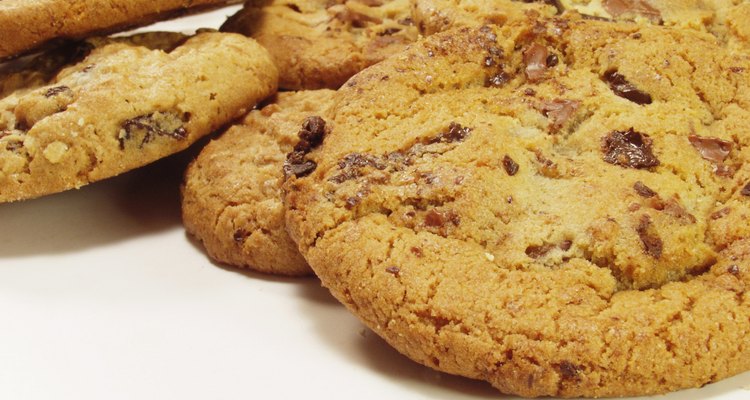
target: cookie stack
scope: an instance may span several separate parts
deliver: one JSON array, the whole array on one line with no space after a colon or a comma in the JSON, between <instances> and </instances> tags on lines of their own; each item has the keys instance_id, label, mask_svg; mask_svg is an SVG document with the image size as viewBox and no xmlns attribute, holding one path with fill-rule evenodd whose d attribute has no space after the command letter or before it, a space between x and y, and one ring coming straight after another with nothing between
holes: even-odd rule
<instances>
[{"instance_id":1,"label":"cookie stack","mask_svg":"<svg viewBox=\"0 0 750 400\"><path fill-rule=\"evenodd\" d=\"M218 31L186 36L159 32L126 38L95 38L2 65L0 93L0 201L15 201L73 188L137 167L184 148L231 121L235 123L203 148L184 174L182 211L185 227L217 262L273 274L304 275L314 272L337 299L401 353L436 370L488 381L502 392L526 396L593 397L655 394L704 385L750 369L750 306L746 293L750 270L750 3L727 0L609 0L538 2L455 0L250 1Z\"/></svg>"}]
</instances>

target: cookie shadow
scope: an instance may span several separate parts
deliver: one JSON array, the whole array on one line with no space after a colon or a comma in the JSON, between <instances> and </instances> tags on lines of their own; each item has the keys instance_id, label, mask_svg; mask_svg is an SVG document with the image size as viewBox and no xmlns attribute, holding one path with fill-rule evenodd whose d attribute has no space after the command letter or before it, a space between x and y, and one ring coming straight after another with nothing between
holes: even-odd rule
<instances>
[{"instance_id":1,"label":"cookie shadow","mask_svg":"<svg viewBox=\"0 0 750 400\"><path fill-rule=\"evenodd\" d=\"M485 382L470 379L439 372L414 362L394 349L375 333L361 325L361 329L342 333L341 317L349 317L345 308L316 279L299 285L298 290L303 315L315 316L314 327L322 340L332 349L351 359L352 364L364 364L373 371L393 382L399 382L413 390L435 399L494 399L505 398L495 389ZM341 349L341 335L352 335L346 340L355 342L354 347L346 350ZM326 312L320 313L321 307Z\"/></svg>"},{"instance_id":2,"label":"cookie shadow","mask_svg":"<svg viewBox=\"0 0 750 400\"><path fill-rule=\"evenodd\" d=\"M179 186L184 169L192 156L192 152L177 154L115 177L87 185L79 189L19 202L0 204L0 220L2 224L0 231L0 259L70 253L118 242L175 228L181 226L179 191Z\"/></svg>"}]
</instances>

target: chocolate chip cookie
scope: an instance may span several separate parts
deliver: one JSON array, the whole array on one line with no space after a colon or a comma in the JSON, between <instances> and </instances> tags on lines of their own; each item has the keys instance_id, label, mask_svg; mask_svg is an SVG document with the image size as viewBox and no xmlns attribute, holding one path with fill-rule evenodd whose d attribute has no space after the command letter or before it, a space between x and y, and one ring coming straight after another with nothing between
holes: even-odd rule
<instances>
[{"instance_id":1,"label":"chocolate chip cookie","mask_svg":"<svg viewBox=\"0 0 750 400\"><path fill-rule=\"evenodd\" d=\"M651 394L704 385L750 369L750 306L746 292L750 279L750 63L718 46L712 36L693 30L569 17L538 18L438 33L352 78L335 96L336 110L316 134L305 133L288 159L285 201L288 231L325 286L360 319L402 353L423 364L445 372L486 380L503 392L525 396L596 397Z\"/></svg>"},{"instance_id":2,"label":"chocolate chip cookie","mask_svg":"<svg viewBox=\"0 0 750 400\"><path fill-rule=\"evenodd\" d=\"M183 220L187 230L203 243L210 257L219 262L239 267L246 267L260 272L287 275L306 275L312 273L285 230L283 206L281 201L282 167L287 154L292 152L301 124L309 131L314 130L314 120L305 120L312 115L327 115L334 92L329 90L318 91L286 92L279 93L275 101L259 110L252 111L241 123L230 128L222 136L208 144L187 170L182 191Z\"/></svg>"},{"instance_id":3,"label":"chocolate chip cookie","mask_svg":"<svg viewBox=\"0 0 750 400\"><path fill-rule=\"evenodd\" d=\"M746 53L750 47L750 2L730 0L711 0L707 1L695 0L559 0L560 9L577 11L584 15L600 18L616 20L624 20L693 29L711 33L715 36L731 50L739 50Z\"/></svg>"},{"instance_id":4,"label":"chocolate chip cookie","mask_svg":"<svg viewBox=\"0 0 750 400\"><path fill-rule=\"evenodd\" d=\"M253 37L269 50L280 71L280 87L293 90L327 88L336 89L355 73L401 50L416 39L418 33L412 23L409 0L255 0L247 2L243 10L230 18L222 27L221 31L236 32Z\"/></svg>"},{"instance_id":5,"label":"chocolate chip cookie","mask_svg":"<svg viewBox=\"0 0 750 400\"><path fill-rule=\"evenodd\" d=\"M0 4L0 59L12 56L35 49L55 39L80 39L93 35L119 31L129 27L141 26L186 12L213 6L239 2L238 0L109 0L105 1L85 0L66 1L56 0L3 0Z\"/></svg>"},{"instance_id":6,"label":"chocolate chip cookie","mask_svg":"<svg viewBox=\"0 0 750 400\"><path fill-rule=\"evenodd\" d=\"M154 33L127 38L109 39L94 39L29 60L20 60L3 66L1 71L0 102L0 202L20 200L71 189L130 170L186 148L198 138L211 132L244 113L259 101L275 92L278 74L269 54L252 39L236 34L207 32L190 37L173 33Z\"/></svg>"}]
</instances>

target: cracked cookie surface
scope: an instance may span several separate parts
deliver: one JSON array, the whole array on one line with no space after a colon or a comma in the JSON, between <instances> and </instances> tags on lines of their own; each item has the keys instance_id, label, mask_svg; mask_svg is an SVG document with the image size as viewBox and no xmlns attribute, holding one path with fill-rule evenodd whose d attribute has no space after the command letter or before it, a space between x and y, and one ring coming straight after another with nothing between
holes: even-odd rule
<instances>
[{"instance_id":1,"label":"cracked cookie surface","mask_svg":"<svg viewBox=\"0 0 750 400\"><path fill-rule=\"evenodd\" d=\"M355 73L403 49L417 38L417 31L412 22L409 0L254 0L246 3L245 7L226 22L222 27L222 31L242 33L254 38L269 50L280 71L280 87L291 90L328 88L336 89Z\"/></svg>"},{"instance_id":2,"label":"cracked cookie surface","mask_svg":"<svg viewBox=\"0 0 750 400\"><path fill-rule=\"evenodd\" d=\"M280 92L273 103L249 113L241 123L233 126L206 146L187 170L182 191L183 220L187 230L203 243L210 257L216 261L265 273L298 276L312 273L285 229L283 205L281 200L282 168L286 155L293 150L299 128L308 116L327 114L334 92L329 90L295 92Z\"/></svg>"},{"instance_id":3,"label":"cracked cookie surface","mask_svg":"<svg viewBox=\"0 0 750 400\"><path fill-rule=\"evenodd\" d=\"M89 36L124 30L129 27L144 25L191 10L231 3L240 1L236 0L112 0L105 1L89 0L62 1L58 0L2 0L0 4L0 59L38 48L53 40L81 39Z\"/></svg>"},{"instance_id":4,"label":"cracked cookie surface","mask_svg":"<svg viewBox=\"0 0 750 400\"><path fill-rule=\"evenodd\" d=\"M750 369L750 303L745 289L750 280L750 99L750 64L717 45L714 38L696 31L570 17L516 20L501 26L465 28L439 33L352 78L336 95L336 108L322 137L307 135L287 162L289 171L297 171L284 183L287 228L310 265L333 295L399 351L423 364L442 371L489 381L501 391L526 396L613 396L652 394L703 385Z\"/></svg>"},{"instance_id":5,"label":"cracked cookie surface","mask_svg":"<svg viewBox=\"0 0 750 400\"><path fill-rule=\"evenodd\" d=\"M173 33L151 33L128 38L97 38L29 60L19 60L3 66L0 106L0 202L31 198L74 188L130 170L186 148L196 140L239 116L276 90L277 71L267 52L253 40L236 34L203 33L190 37Z\"/></svg>"}]
</instances>

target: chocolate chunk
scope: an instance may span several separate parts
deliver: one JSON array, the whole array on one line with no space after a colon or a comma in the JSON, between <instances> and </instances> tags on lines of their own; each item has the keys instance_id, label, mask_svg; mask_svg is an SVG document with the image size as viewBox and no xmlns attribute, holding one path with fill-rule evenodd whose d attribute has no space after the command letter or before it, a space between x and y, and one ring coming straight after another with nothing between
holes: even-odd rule
<instances>
[{"instance_id":1,"label":"chocolate chunk","mask_svg":"<svg viewBox=\"0 0 750 400\"><path fill-rule=\"evenodd\" d=\"M310 151L321 144L325 135L326 122L320 116L311 116L306 118L302 125L302 129L297 133L300 140L295 146L293 150L305 153L311 152Z\"/></svg>"},{"instance_id":2,"label":"chocolate chunk","mask_svg":"<svg viewBox=\"0 0 750 400\"><path fill-rule=\"evenodd\" d=\"M529 81L534 82L541 80L545 73L548 67L547 63L547 59L549 55L547 47L537 43L533 43L523 54L523 62L526 64L525 73Z\"/></svg>"},{"instance_id":3,"label":"chocolate chunk","mask_svg":"<svg viewBox=\"0 0 750 400\"><path fill-rule=\"evenodd\" d=\"M538 108L544 116L550 119L550 126L549 128L551 132L558 132L563 127L570 117L574 115L580 105L580 101L576 100L556 99L555 100L543 102Z\"/></svg>"},{"instance_id":4,"label":"chocolate chunk","mask_svg":"<svg viewBox=\"0 0 750 400\"><path fill-rule=\"evenodd\" d=\"M726 216L731 212L731 208L729 207L725 207L711 214L710 217L713 220L717 220L722 218Z\"/></svg>"},{"instance_id":5,"label":"chocolate chunk","mask_svg":"<svg viewBox=\"0 0 750 400\"><path fill-rule=\"evenodd\" d=\"M647 93L640 90L631 83L621 74L615 70L609 70L604 75L604 79L608 84L611 90L617 95L640 105L651 104L652 100L651 96Z\"/></svg>"},{"instance_id":6,"label":"chocolate chunk","mask_svg":"<svg viewBox=\"0 0 750 400\"><path fill-rule=\"evenodd\" d=\"M58 87L53 87L48 89L45 93L44 96L48 98L52 97L64 92L72 92L72 90L67 86L56 86Z\"/></svg>"},{"instance_id":7,"label":"chocolate chunk","mask_svg":"<svg viewBox=\"0 0 750 400\"><path fill-rule=\"evenodd\" d=\"M311 160L303 160L298 163L292 163L287 160L283 167L284 176L288 178L293 175L298 178L306 176L313 172L317 168L317 163Z\"/></svg>"},{"instance_id":8,"label":"chocolate chunk","mask_svg":"<svg viewBox=\"0 0 750 400\"><path fill-rule=\"evenodd\" d=\"M663 212L686 223L692 224L696 222L696 218L691 214L684 209L675 199L671 199L664 204Z\"/></svg>"},{"instance_id":9,"label":"chocolate chunk","mask_svg":"<svg viewBox=\"0 0 750 400\"><path fill-rule=\"evenodd\" d=\"M473 129L465 127L455 122L451 122L449 126L447 131L439 134L433 138L427 141L428 144L441 143L445 143L460 142L466 139Z\"/></svg>"},{"instance_id":10,"label":"chocolate chunk","mask_svg":"<svg viewBox=\"0 0 750 400\"><path fill-rule=\"evenodd\" d=\"M638 234L644 247L645 253L658 260L661 257L663 248L663 241L653 232L651 220L648 215L643 215L640 220L639 225L635 228Z\"/></svg>"},{"instance_id":11,"label":"chocolate chunk","mask_svg":"<svg viewBox=\"0 0 750 400\"><path fill-rule=\"evenodd\" d=\"M403 29L399 28L388 28L378 33L379 36L389 36L397 33L401 31Z\"/></svg>"},{"instance_id":12,"label":"chocolate chunk","mask_svg":"<svg viewBox=\"0 0 750 400\"><path fill-rule=\"evenodd\" d=\"M502 162L504 168L506 172L509 176L513 176L517 173L519 169L519 165L509 156L505 155Z\"/></svg>"},{"instance_id":13,"label":"chocolate chunk","mask_svg":"<svg viewBox=\"0 0 750 400\"><path fill-rule=\"evenodd\" d=\"M733 143L712 137L703 137L695 135L690 135L688 139L692 146L698 150L698 151L704 159L716 164L722 164L725 159L727 158L731 151Z\"/></svg>"},{"instance_id":14,"label":"chocolate chunk","mask_svg":"<svg viewBox=\"0 0 750 400\"><path fill-rule=\"evenodd\" d=\"M456 226L460 225L460 216L451 210L444 211L440 211L433 209L425 213L425 226L441 228L450 223Z\"/></svg>"},{"instance_id":15,"label":"chocolate chunk","mask_svg":"<svg viewBox=\"0 0 750 400\"><path fill-rule=\"evenodd\" d=\"M744 186L744 187L740 192L740 194L744 196L749 196L750 198L750 183L749 183Z\"/></svg>"},{"instance_id":16,"label":"chocolate chunk","mask_svg":"<svg viewBox=\"0 0 750 400\"><path fill-rule=\"evenodd\" d=\"M485 87L501 87L510 81L512 77L505 71L501 71L488 77L485 81Z\"/></svg>"},{"instance_id":17,"label":"chocolate chunk","mask_svg":"<svg viewBox=\"0 0 750 400\"><path fill-rule=\"evenodd\" d=\"M641 169L654 167L660 165L659 161L652 152L652 141L648 135L635 131L632 127L626 131L613 131L603 138L602 143L602 150L604 153L604 161L616 165L624 167Z\"/></svg>"},{"instance_id":18,"label":"chocolate chunk","mask_svg":"<svg viewBox=\"0 0 750 400\"><path fill-rule=\"evenodd\" d=\"M300 178L308 175L316 169L317 163L306 159L306 155L313 149L322 143L326 132L326 122L320 116L310 116L303 121L302 128L298 133L299 141L294 147L294 151L289 153L283 167L284 176L287 179L293 176Z\"/></svg>"},{"instance_id":19,"label":"chocolate chunk","mask_svg":"<svg viewBox=\"0 0 750 400\"><path fill-rule=\"evenodd\" d=\"M395 277L399 277L400 275L400 268L396 266L390 266L385 269L386 271L387 272L394 275Z\"/></svg>"},{"instance_id":20,"label":"chocolate chunk","mask_svg":"<svg viewBox=\"0 0 750 400\"><path fill-rule=\"evenodd\" d=\"M140 116L127 120L121 124L122 130L118 137L120 149L125 149L125 143L129 140L137 136L142 136L138 147L141 148L145 144L152 141L158 136L162 136L177 140L184 140L187 136L187 132L183 126L183 121L174 114L170 113L155 112L155 113Z\"/></svg>"},{"instance_id":21,"label":"chocolate chunk","mask_svg":"<svg viewBox=\"0 0 750 400\"><path fill-rule=\"evenodd\" d=\"M542 257L551 251L554 247L556 246L550 243L546 243L538 246L536 245L528 246L525 251L526 255L534 259L538 259L538 258Z\"/></svg>"},{"instance_id":22,"label":"chocolate chunk","mask_svg":"<svg viewBox=\"0 0 750 400\"><path fill-rule=\"evenodd\" d=\"M250 232L246 230L241 228L241 229L236 230L233 235L233 239L235 243L241 244L242 243L250 236Z\"/></svg>"},{"instance_id":23,"label":"chocolate chunk","mask_svg":"<svg viewBox=\"0 0 750 400\"><path fill-rule=\"evenodd\" d=\"M549 69L549 67L553 67L559 64L559 60L558 56L554 54L550 54L546 59L546 65Z\"/></svg>"},{"instance_id":24,"label":"chocolate chunk","mask_svg":"<svg viewBox=\"0 0 750 400\"><path fill-rule=\"evenodd\" d=\"M637 181L634 185L633 187L636 192L642 197L646 198L650 198L655 196L658 194L655 192L640 181Z\"/></svg>"},{"instance_id":25,"label":"chocolate chunk","mask_svg":"<svg viewBox=\"0 0 750 400\"><path fill-rule=\"evenodd\" d=\"M622 15L635 14L645 17L655 23L661 23L661 16L660 12L644 0L604 0L602 6L608 13L614 17L618 17Z\"/></svg>"},{"instance_id":26,"label":"chocolate chunk","mask_svg":"<svg viewBox=\"0 0 750 400\"><path fill-rule=\"evenodd\" d=\"M575 379L579 379L579 375L582 368L568 361L563 360L559 366L560 372L562 379L568 380Z\"/></svg>"}]
</instances>

